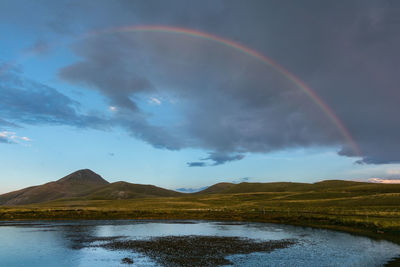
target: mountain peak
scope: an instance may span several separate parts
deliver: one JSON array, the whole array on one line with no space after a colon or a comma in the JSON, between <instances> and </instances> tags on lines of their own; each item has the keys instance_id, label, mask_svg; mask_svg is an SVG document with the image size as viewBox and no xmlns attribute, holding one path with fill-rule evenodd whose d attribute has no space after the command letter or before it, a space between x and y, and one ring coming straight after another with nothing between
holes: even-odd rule
<instances>
[{"instance_id":1,"label":"mountain peak","mask_svg":"<svg viewBox=\"0 0 400 267\"><path fill-rule=\"evenodd\" d=\"M89 169L82 169L77 171L76 171L58 180L57 183L86 183L100 185L106 185L110 183L101 177L101 176Z\"/></svg>"},{"instance_id":2,"label":"mountain peak","mask_svg":"<svg viewBox=\"0 0 400 267\"><path fill-rule=\"evenodd\" d=\"M88 169L83 169L72 173L54 182L50 182L42 185L30 187L16 191L1 195L0 196L0 205L14 205L38 203L50 201L58 199L78 197L108 185L110 184L96 173Z\"/></svg>"}]
</instances>

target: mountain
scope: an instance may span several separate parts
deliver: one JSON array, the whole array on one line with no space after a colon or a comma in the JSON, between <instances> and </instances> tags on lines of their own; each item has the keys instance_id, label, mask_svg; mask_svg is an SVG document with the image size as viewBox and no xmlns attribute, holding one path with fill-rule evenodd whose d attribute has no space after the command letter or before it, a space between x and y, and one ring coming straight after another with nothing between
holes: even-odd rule
<instances>
[{"instance_id":1,"label":"mountain","mask_svg":"<svg viewBox=\"0 0 400 267\"><path fill-rule=\"evenodd\" d=\"M184 194L177 192L161 188L151 185L134 184L125 182L120 182L110 183L105 180L99 175L88 169L83 169L70 174L54 182L51 182L38 186L29 187L24 189L0 195L0 205L19 205L39 203L64 199L97 200L99 199L106 200L140 198L161 197L176 197Z\"/></svg>"},{"instance_id":2,"label":"mountain","mask_svg":"<svg viewBox=\"0 0 400 267\"><path fill-rule=\"evenodd\" d=\"M30 187L20 190L0 195L0 205L16 205L37 203L50 201L63 198L69 198L81 196L96 189L103 187L110 184L99 175L88 169L83 169L70 174L54 182L50 182L42 185Z\"/></svg>"}]
</instances>

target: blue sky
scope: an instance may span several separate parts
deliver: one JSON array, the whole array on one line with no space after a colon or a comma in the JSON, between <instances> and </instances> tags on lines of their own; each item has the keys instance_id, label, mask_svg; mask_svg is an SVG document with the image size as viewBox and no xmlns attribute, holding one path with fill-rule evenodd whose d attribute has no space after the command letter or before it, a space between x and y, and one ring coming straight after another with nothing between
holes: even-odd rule
<instances>
[{"instance_id":1,"label":"blue sky","mask_svg":"<svg viewBox=\"0 0 400 267\"><path fill-rule=\"evenodd\" d=\"M390 33L398 27L390 23L394 10L375 1L361 7L355 2L347 2L345 13L340 5L321 7L316 0L295 4L258 1L247 3L240 1L205 1L191 5L181 1L171 1L167 4L156 1L57 1L30 1L2 1L0 5L0 37L0 67L0 193L58 179L78 169L90 168L111 182L121 180L134 183L153 184L167 188L200 187L220 182L262 182L285 181L312 182L329 179L365 180L372 178L397 179L400 174L398 103L397 49L400 38ZM239 51L209 40L174 33L156 32L114 32L83 38L86 33L119 27L142 25L159 25L189 29L216 35L253 49L275 61L308 85L323 99L345 126L363 153L357 156L340 131L314 101L274 68L267 66Z\"/></svg>"}]
</instances>

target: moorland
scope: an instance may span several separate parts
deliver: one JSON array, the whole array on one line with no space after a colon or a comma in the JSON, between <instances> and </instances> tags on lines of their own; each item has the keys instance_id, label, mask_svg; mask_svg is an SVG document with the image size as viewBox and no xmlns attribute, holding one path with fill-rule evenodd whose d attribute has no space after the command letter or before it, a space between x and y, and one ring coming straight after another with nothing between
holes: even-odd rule
<instances>
[{"instance_id":1,"label":"moorland","mask_svg":"<svg viewBox=\"0 0 400 267\"><path fill-rule=\"evenodd\" d=\"M54 220L77 219L81 220L102 219L188 219L267 222L324 228L343 231L391 241L400 244L400 184L383 184L337 180L330 180L313 183L278 182L274 183L219 183L197 193L183 193L154 186L121 182L109 183L97 174L89 170L80 170L56 181L0 195L0 220Z\"/></svg>"}]
</instances>

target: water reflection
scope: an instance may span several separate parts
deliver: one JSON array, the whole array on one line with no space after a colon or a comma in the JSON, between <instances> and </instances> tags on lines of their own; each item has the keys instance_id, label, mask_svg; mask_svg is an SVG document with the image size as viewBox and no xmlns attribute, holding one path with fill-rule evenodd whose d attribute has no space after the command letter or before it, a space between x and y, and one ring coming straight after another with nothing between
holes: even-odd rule
<instances>
[{"instance_id":1,"label":"water reflection","mask_svg":"<svg viewBox=\"0 0 400 267\"><path fill-rule=\"evenodd\" d=\"M270 253L257 253L229 256L230 260L239 266L259 266L266 262L271 266L381 266L391 258L400 255L400 246L386 241L380 241L333 231L300 227L258 223L242 223L234 222L230 223L197 221L141 221L128 220L124 221L73 221L41 222L0 222L0 266L7 266L109 266L117 266L121 264L121 258L128 257L134 259L136 265L158 266L155 262L141 254L128 251L112 251L92 246L116 239L122 240L137 239L146 239L150 237L192 235L209 236L235 236L261 240L298 239L299 243L288 248L275 250Z\"/></svg>"}]
</instances>

